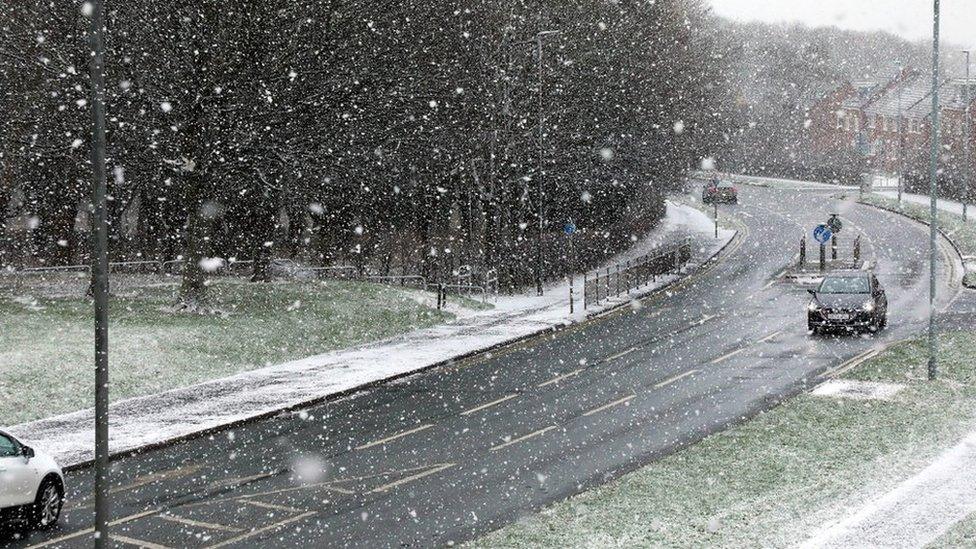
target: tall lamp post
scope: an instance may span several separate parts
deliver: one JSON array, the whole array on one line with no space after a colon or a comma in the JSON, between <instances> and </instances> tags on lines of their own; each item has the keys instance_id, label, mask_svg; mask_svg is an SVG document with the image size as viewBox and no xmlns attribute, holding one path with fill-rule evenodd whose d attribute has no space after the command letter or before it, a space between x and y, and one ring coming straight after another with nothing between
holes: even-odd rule
<instances>
[{"instance_id":1,"label":"tall lamp post","mask_svg":"<svg viewBox=\"0 0 976 549\"><path fill-rule=\"evenodd\" d=\"M964 119L964 160L965 164L964 177L964 187L962 199L962 209L964 222L968 217L968 208L969 192L972 174L971 149L971 115L970 68L970 50L964 50L966 62L964 93L965 97Z\"/></svg>"},{"instance_id":2,"label":"tall lamp post","mask_svg":"<svg viewBox=\"0 0 976 549\"><path fill-rule=\"evenodd\" d=\"M935 380L937 376L935 313L936 281L936 263L937 259L936 244L938 219L937 214L937 169L940 144L939 133L940 129L939 78L939 50L940 0L934 0L932 74L932 120L930 160L930 255L929 260L930 266L929 318L928 337L929 341L928 380Z\"/></svg>"},{"instance_id":3,"label":"tall lamp post","mask_svg":"<svg viewBox=\"0 0 976 549\"><path fill-rule=\"evenodd\" d=\"M897 198L899 205L902 201L904 170L904 162L903 107L904 70L902 67L899 71L902 79L899 83L898 94L898 107L897 126L898 142L897 146L898 160L898 169Z\"/></svg>"},{"instance_id":4,"label":"tall lamp post","mask_svg":"<svg viewBox=\"0 0 976 549\"><path fill-rule=\"evenodd\" d=\"M535 37L537 49L538 73L538 141L537 198L536 210L538 223L536 249L536 278L537 294L543 296L544 266L542 248L545 218L544 193L545 131L544 68L543 45L543 37L550 35L558 34L562 31L555 30L539 31Z\"/></svg>"}]
</instances>

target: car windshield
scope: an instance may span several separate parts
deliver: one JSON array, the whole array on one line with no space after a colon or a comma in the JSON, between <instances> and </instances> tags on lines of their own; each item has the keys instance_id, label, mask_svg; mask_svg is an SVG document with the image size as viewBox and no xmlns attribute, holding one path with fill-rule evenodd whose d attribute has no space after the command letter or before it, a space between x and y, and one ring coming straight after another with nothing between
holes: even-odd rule
<instances>
[{"instance_id":1,"label":"car windshield","mask_svg":"<svg viewBox=\"0 0 976 549\"><path fill-rule=\"evenodd\" d=\"M869 288L868 279L864 277L850 276L852 277L831 277L827 276L822 282L817 293L830 294L846 294L869 293Z\"/></svg>"},{"instance_id":2,"label":"car windshield","mask_svg":"<svg viewBox=\"0 0 976 549\"><path fill-rule=\"evenodd\" d=\"M733 184L727 181L723 181L716 185L720 188L732 188Z\"/></svg>"}]
</instances>

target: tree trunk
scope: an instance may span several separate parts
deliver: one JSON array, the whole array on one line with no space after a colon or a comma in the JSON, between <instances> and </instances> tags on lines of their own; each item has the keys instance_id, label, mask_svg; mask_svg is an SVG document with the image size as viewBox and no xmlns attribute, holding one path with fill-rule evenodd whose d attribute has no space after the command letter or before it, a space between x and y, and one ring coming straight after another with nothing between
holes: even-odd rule
<instances>
[{"instance_id":1,"label":"tree trunk","mask_svg":"<svg viewBox=\"0 0 976 549\"><path fill-rule=\"evenodd\" d=\"M198 312L206 306L207 298L206 273L203 263L207 253L207 228L210 222L203 214L202 187L203 183L201 175L195 172L186 173L189 209L186 221L183 272L178 305L181 309L191 312Z\"/></svg>"}]
</instances>

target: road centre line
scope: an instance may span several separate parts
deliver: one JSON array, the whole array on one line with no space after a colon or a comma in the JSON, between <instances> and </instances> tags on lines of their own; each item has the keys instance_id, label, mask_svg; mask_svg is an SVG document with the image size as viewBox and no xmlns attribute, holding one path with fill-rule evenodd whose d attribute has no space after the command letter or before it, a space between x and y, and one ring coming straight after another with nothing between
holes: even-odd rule
<instances>
[{"instance_id":1,"label":"road centre line","mask_svg":"<svg viewBox=\"0 0 976 549\"><path fill-rule=\"evenodd\" d=\"M496 451L512 445L535 437L557 428L554 424L539 430L510 440L499 445L494 446L489 450Z\"/></svg>"},{"instance_id":2,"label":"road centre line","mask_svg":"<svg viewBox=\"0 0 976 549\"><path fill-rule=\"evenodd\" d=\"M711 361L710 360L710 364L717 364L726 360L745 351L748 347L743 347L736 350L721 356Z\"/></svg>"},{"instance_id":3,"label":"road centre line","mask_svg":"<svg viewBox=\"0 0 976 549\"><path fill-rule=\"evenodd\" d=\"M775 332L774 332L756 341L758 342L755 343L764 343L770 340L783 333L784 330L780 330Z\"/></svg>"},{"instance_id":4,"label":"road centre line","mask_svg":"<svg viewBox=\"0 0 976 549\"><path fill-rule=\"evenodd\" d=\"M157 518L168 521L205 529L232 532L242 532L243 530L239 528L213 523L189 519L173 515L161 514Z\"/></svg>"},{"instance_id":5,"label":"road centre line","mask_svg":"<svg viewBox=\"0 0 976 549\"><path fill-rule=\"evenodd\" d=\"M873 348L857 355L851 359L832 369L827 371L820 376L823 378L829 378L836 377L848 371L872 358L880 353L878 349Z\"/></svg>"},{"instance_id":6,"label":"road centre line","mask_svg":"<svg viewBox=\"0 0 976 549\"><path fill-rule=\"evenodd\" d=\"M30 549L52 546L60 543L86 535L94 533L94 528L87 528L73 533L37 544L29 546ZM129 522L160 513L162 509L152 509L108 522L110 526L113 526Z\"/></svg>"},{"instance_id":7,"label":"road centre line","mask_svg":"<svg viewBox=\"0 0 976 549\"><path fill-rule=\"evenodd\" d=\"M472 414L497 405L517 397L520 395L516 394L510 394L510 395L500 398L491 402L486 403L467 410L463 411L460 415L464 416Z\"/></svg>"},{"instance_id":8,"label":"road centre line","mask_svg":"<svg viewBox=\"0 0 976 549\"><path fill-rule=\"evenodd\" d=\"M699 372L697 369L693 369L667 379L654 385L654 389L659 389L676 382L684 378Z\"/></svg>"},{"instance_id":9,"label":"road centre line","mask_svg":"<svg viewBox=\"0 0 976 549\"><path fill-rule=\"evenodd\" d=\"M627 396L603 405L597 408L588 411L583 414L584 418L590 416L608 409L625 403L631 400L636 397L636 394L632 394Z\"/></svg>"},{"instance_id":10,"label":"road centre line","mask_svg":"<svg viewBox=\"0 0 976 549\"><path fill-rule=\"evenodd\" d=\"M385 492L395 487L415 481L420 479L440 472L455 466L457 464L451 463L445 463L434 467L431 469L413 475L375 488L369 491L369 493L378 493Z\"/></svg>"},{"instance_id":11,"label":"road centre line","mask_svg":"<svg viewBox=\"0 0 976 549\"><path fill-rule=\"evenodd\" d=\"M234 544L250 538L268 531L274 530L286 525L309 517L316 514L316 511L309 511L298 516L287 519L259 529L250 531L245 534L229 539L217 544L209 546L209 549L214 549Z\"/></svg>"},{"instance_id":12,"label":"road centre line","mask_svg":"<svg viewBox=\"0 0 976 549\"><path fill-rule=\"evenodd\" d=\"M560 375L545 382L538 384L536 388L541 388L549 385L557 383L563 380L577 375L585 370L581 368L573 371L566 374Z\"/></svg>"},{"instance_id":13,"label":"road centre line","mask_svg":"<svg viewBox=\"0 0 976 549\"><path fill-rule=\"evenodd\" d=\"M362 450L387 443L409 435L417 433L427 429L433 427L433 424L425 424L413 429L399 433L383 439L378 440L355 447L355 450Z\"/></svg>"},{"instance_id":14,"label":"road centre line","mask_svg":"<svg viewBox=\"0 0 976 549\"><path fill-rule=\"evenodd\" d=\"M611 356L604 359L604 362L609 362L621 358L638 350L640 348L635 346Z\"/></svg>"},{"instance_id":15,"label":"road centre line","mask_svg":"<svg viewBox=\"0 0 976 549\"><path fill-rule=\"evenodd\" d=\"M151 542L145 541L116 534L112 534L108 537L112 540L126 545L130 545L147 549L169 549L169 547Z\"/></svg>"},{"instance_id":16,"label":"road centre line","mask_svg":"<svg viewBox=\"0 0 976 549\"><path fill-rule=\"evenodd\" d=\"M241 500L242 502L247 504L272 510L276 510L284 512L295 513L300 513L301 510L292 507L264 502L246 498Z\"/></svg>"}]
</instances>

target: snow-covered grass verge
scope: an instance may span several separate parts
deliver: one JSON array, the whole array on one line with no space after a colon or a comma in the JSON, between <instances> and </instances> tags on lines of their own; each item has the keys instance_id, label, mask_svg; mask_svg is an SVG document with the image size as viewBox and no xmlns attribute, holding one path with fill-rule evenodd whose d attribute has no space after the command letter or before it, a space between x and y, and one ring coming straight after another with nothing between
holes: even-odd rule
<instances>
[{"instance_id":1,"label":"snow-covered grass verge","mask_svg":"<svg viewBox=\"0 0 976 549\"><path fill-rule=\"evenodd\" d=\"M221 279L212 286L215 307L227 313L218 317L169 313L164 309L172 302L173 287L147 287L113 299L110 312L111 395L114 400L155 393L298 358L376 340L446 321L455 315L435 310L432 295L423 298L398 288L349 281L250 283ZM78 297L48 297L41 293L0 296L0 424L10 425L91 406L93 331L91 301Z\"/></svg>"},{"instance_id":2,"label":"snow-covered grass verge","mask_svg":"<svg viewBox=\"0 0 976 549\"><path fill-rule=\"evenodd\" d=\"M963 258L966 269L966 273L963 281L964 285L971 288L976 287L976 224L964 221L961 215L944 210L939 210L939 227L947 238L951 240L958 249ZM861 198L861 202L891 210L923 223L929 223L930 217L930 207L917 201L904 200L900 203L895 199L881 194L866 194Z\"/></svg>"},{"instance_id":3,"label":"snow-covered grass verge","mask_svg":"<svg viewBox=\"0 0 976 549\"><path fill-rule=\"evenodd\" d=\"M785 547L804 542L826 524L848 517L919 471L976 425L976 339L970 331L942 335L941 355L942 377L938 382L924 381L925 349L923 340L898 344L843 375L850 380L905 384L905 388L887 400L832 398L804 394L749 421L660 460L608 484L563 501L472 543L479 547Z\"/></svg>"},{"instance_id":4,"label":"snow-covered grass verge","mask_svg":"<svg viewBox=\"0 0 976 549\"><path fill-rule=\"evenodd\" d=\"M110 411L110 452L118 453L161 445L343 395L508 344L578 322L676 282L681 274L658 278L657 283L585 310L577 304L574 315L569 313L569 281L547 287L544 296L527 295L498 297L491 308L453 296L448 299L448 312L456 316L454 321L440 323L368 344L348 347L144 396L114 401ZM63 466L78 467L92 460L93 412L90 408L8 427L14 434L55 456ZM700 233L708 219L694 209L669 203L665 220L656 229L639 240L631 250L612 259L611 263L633 254L640 254L656 244L692 236L698 243L687 273L712 260L735 237L734 231L723 231L719 240ZM397 291L419 306L433 306L433 295L415 291L382 287L389 291ZM243 334L266 346L260 332ZM264 323L278 320L271 314ZM32 301L24 307L35 308Z\"/></svg>"}]
</instances>

